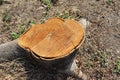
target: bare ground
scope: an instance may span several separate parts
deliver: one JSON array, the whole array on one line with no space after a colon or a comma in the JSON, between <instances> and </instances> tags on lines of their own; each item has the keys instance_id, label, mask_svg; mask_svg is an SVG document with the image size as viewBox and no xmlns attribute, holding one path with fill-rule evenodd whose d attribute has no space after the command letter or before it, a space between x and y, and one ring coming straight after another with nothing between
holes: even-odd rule
<instances>
[{"instance_id":1,"label":"bare ground","mask_svg":"<svg viewBox=\"0 0 120 80\"><path fill-rule=\"evenodd\" d=\"M0 44L11 40L10 36L12 32L18 32L18 30L24 25L27 29L30 25L28 22L33 21L37 23L41 23L45 20L51 17L58 16L65 18L66 17L70 17L74 19L78 20L81 18L86 18L91 24L92 25L88 27L86 31L86 39L83 45L79 50L79 54L77 55L77 59L79 60L78 64L82 71L88 76L89 80L120 80L120 68L117 73L116 70L115 72L117 65L118 67L117 61L120 61L120 1L118 0L107 0L59 0L56 5L51 5L51 8L48 10L46 10L46 5L42 4L40 0L6 0L0 7ZM2 63L0 63L0 80L76 80L76 79L66 75L58 73L50 73L41 69L37 66L36 66L29 61L29 58L25 57L24 58L20 58L12 61L6 61ZM6 14L7 18L4 18Z\"/></svg>"}]
</instances>

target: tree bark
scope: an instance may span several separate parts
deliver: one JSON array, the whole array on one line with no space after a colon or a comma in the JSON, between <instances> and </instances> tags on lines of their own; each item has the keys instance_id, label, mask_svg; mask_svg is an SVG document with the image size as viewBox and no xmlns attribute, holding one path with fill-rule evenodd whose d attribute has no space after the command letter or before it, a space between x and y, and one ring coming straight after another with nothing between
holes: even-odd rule
<instances>
[{"instance_id":1,"label":"tree bark","mask_svg":"<svg viewBox=\"0 0 120 80\"><path fill-rule=\"evenodd\" d=\"M25 56L26 56L26 51L20 47L17 43L17 40L13 40L15 41L11 41L0 45L0 62L8 60L13 60L20 57Z\"/></svg>"}]
</instances>

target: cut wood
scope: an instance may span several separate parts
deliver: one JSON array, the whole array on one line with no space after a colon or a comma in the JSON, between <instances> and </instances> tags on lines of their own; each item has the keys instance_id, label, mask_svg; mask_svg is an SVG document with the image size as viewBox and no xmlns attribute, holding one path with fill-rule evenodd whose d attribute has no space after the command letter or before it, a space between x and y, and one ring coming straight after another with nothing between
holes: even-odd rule
<instances>
[{"instance_id":1,"label":"cut wood","mask_svg":"<svg viewBox=\"0 0 120 80\"><path fill-rule=\"evenodd\" d=\"M38 24L34 25L23 34L22 34L18 40L18 44L23 48L26 50L30 51L33 55L34 56L38 58L40 58L48 60L52 60L64 57L69 55L81 45L84 39L85 32L81 24L74 20L66 19L65 20L58 18L52 18L50 19L43 24Z\"/></svg>"}]
</instances>

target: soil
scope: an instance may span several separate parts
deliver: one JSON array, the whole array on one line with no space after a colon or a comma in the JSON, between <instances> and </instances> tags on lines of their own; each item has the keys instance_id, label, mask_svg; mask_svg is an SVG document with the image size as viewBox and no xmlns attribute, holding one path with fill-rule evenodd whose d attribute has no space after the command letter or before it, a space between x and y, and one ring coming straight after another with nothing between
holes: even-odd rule
<instances>
[{"instance_id":1,"label":"soil","mask_svg":"<svg viewBox=\"0 0 120 80\"><path fill-rule=\"evenodd\" d=\"M78 65L84 73L88 76L88 80L120 80L120 68L116 73L115 70L117 66L117 61L120 61L120 1L118 0L58 0L55 4L51 4L51 8L49 9L48 10L47 6L42 3L41 0L5 0L1 6L0 4L0 44L10 41L11 41L11 33L14 32L18 32L21 27L22 29L23 25L27 28L30 26L29 22L41 23L45 21L47 19L51 17L57 16L65 18L68 17L75 19L79 21L81 19L79 18L84 18L88 20L91 24L86 30L86 38L84 43L80 49L79 50L79 54L78 52L77 59L79 60ZM46 71L41 70L36 66L29 61L29 58L21 58L11 61L6 61L2 63L0 63L0 80L77 80L74 78L71 77L73 76L69 76L59 73L49 73Z\"/></svg>"}]
</instances>

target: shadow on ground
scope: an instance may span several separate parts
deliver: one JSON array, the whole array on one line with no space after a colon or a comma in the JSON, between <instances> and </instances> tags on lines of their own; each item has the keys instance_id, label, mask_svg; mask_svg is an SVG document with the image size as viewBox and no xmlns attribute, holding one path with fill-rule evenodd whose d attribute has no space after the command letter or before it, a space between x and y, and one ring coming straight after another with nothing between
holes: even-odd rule
<instances>
[{"instance_id":1,"label":"shadow on ground","mask_svg":"<svg viewBox=\"0 0 120 80\"><path fill-rule=\"evenodd\" d=\"M70 80L70 78L73 78L73 80L81 80L83 79L79 79L76 77L72 77L69 75L62 73L58 73L55 71L50 71L43 66L39 64L38 66L38 63L36 61L31 58L27 57L24 57L18 60L22 65L25 69L26 80L32 80L30 79L35 80Z\"/></svg>"}]
</instances>

